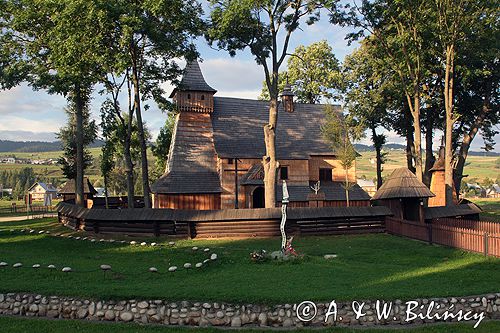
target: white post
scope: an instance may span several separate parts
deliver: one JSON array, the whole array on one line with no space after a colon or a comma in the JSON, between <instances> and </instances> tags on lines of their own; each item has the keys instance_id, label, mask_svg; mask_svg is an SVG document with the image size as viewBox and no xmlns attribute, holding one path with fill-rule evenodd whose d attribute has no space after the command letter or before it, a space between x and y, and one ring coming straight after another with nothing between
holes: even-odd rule
<instances>
[{"instance_id":1,"label":"white post","mask_svg":"<svg viewBox=\"0 0 500 333\"><path fill-rule=\"evenodd\" d=\"M287 209L287 205L289 201L289 196L287 188L286 182L287 181L283 180L283 194L281 211L282 213L282 217L281 221L280 228L282 239L281 250L283 254L285 253L286 239L285 227L287 216L286 217Z\"/></svg>"}]
</instances>

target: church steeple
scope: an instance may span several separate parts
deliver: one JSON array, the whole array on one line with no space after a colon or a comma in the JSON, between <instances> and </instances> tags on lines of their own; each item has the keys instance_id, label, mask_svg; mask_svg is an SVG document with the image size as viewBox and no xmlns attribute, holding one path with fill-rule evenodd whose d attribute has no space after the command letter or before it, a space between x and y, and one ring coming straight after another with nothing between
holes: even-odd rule
<instances>
[{"instance_id":1,"label":"church steeple","mask_svg":"<svg viewBox=\"0 0 500 333\"><path fill-rule=\"evenodd\" d=\"M170 96L173 100L180 112L185 111L207 113L213 112L213 96L217 91L211 87L206 83L197 60L194 60L187 63L180 85L174 89Z\"/></svg>"}]
</instances>

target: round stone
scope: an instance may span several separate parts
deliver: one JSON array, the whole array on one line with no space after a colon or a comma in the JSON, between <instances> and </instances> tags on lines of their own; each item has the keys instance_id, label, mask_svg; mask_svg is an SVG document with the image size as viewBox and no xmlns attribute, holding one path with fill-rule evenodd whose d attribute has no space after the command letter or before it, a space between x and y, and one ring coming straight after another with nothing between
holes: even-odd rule
<instances>
[{"instance_id":1,"label":"round stone","mask_svg":"<svg viewBox=\"0 0 500 333\"><path fill-rule=\"evenodd\" d=\"M130 245L135 245L138 243L136 241L132 241L131 240Z\"/></svg>"},{"instance_id":2,"label":"round stone","mask_svg":"<svg viewBox=\"0 0 500 333\"><path fill-rule=\"evenodd\" d=\"M205 264L209 262L210 260L211 259L206 259L202 262Z\"/></svg>"},{"instance_id":3,"label":"round stone","mask_svg":"<svg viewBox=\"0 0 500 333\"><path fill-rule=\"evenodd\" d=\"M4 262L0 262L0 267L4 267L8 266L8 263Z\"/></svg>"},{"instance_id":4,"label":"round stone","mask_svg":"<svg viewBox=\"0 0 500 333\"><path fill-rule=\"evenodd\" d=\"M19 268L22 267L22 263L16 263L12 266L15 268Z\"/></svg>"},{"instance_id":5,"label":"round stone","mask_svg":"<svg viewBox=\"0 0 500 333\"><path fill-rule=\"evenodd\" d=\"M210 259L213 260L217 260L218 257L216 253L212 253L214 254L211 254Z\"/></svg>"},{"instance_id":6,"label":"round stone","mask_svg":"<svg viewBox=\"0 0 500 333\"><path fill-rule=\"evenodd\" d=\"M175 245L175 242L172 241L168 243L168 245L173 246Z\"/></svg>"},{"instance_id":7,"label":"round stone","mask_svg":"<svg viewBox=\"0 0 500 333\"><path fill-rule=\"evenodd\" d=\"M148 245L147 244L146 242L143 242L139 245L144 246Z\"/></svg>"},{"instance_id":8,"label":"round stone","mask_svg":"<svg viewBox=\"0 0 500 333\"><path fill-rule=\"evenodd\" d=\"M168 271L171 272L173 272L177 270L177 267L176 266L173 266L169 267Z\"/></svg>"},{"instance_id":9,"label":"round stone","mask_svg":"<svg viewBox=\"0 0 500 333\"><path fill-rule=\"evenodd\" d=\"M150 267L149 270L151 272L158 272L158 269L155 267Z\"/></svg>"},{"instance_id":10,"label":"round stone","mask_svg":"<svg viewBox=\"0 0 500 333\"><path fill-rule=\"evenodd\" d=\"M208 248L206 248L205 247L204 252L208 252L211 250Z\"/></svg>"},{"instance_id":11,"label":"round stone","mask_svg":"<svg viewBox=\"0 0 500 333\"><path fill-rule=\"evenodd\" d=\"M198 249L199 248L195 246L193 247L192 248L193 251L197 251Z\"/></svg>"},{"instance_id":12,"label":"round stone","mask_svg":"<svg viewBox=\"0 0 500 333\"><path fill-rule=\"evenodd\" d=\"M122 312L120 315L120 319L125 322L129 322L133 320L134 316L131 312Z\"/></svg>"},{"instance_id":13,"label":"round stone","mask_svg":"<svg viewBox=\"0 0 500 333\"><path fill-rule=\"evenodd\" d=\"M158 244L154 242L149 245L153 246L156 246Z\"/></svg>"},{"instance_id":14,"label":"round stone","mask_svg":"<svg viewBox=\"0 0 500 333\"><path fill-rule=\"evenodd\" d=\"M184 268L188 269L192 267L192 264L190 263L185 263L184 266Z\"/></svg>"},{"instance_id":15,"label":"round stone","mask_svg":"<svg viewBox=\"0 0 500 333\"><path fill-rule=\"evenodd\" d=\"M91 239L90 242L96 242L96 239Z\"/></svg>"},{"instance_id":16,"label":"round stone","mask_svg":"<svg viewBox=\"0 0 500 333\"><path fill-rule=\"evenodd\" d=\"M64 267L63 269L62 267L62 272L71 272L72 271L71 267Z\"/></svg>"},{"instance_id":17,"label":"round stone","mask_svg":"<svg viewBox=\"0 0 500 333\"><path fill-rule=\"evenodd\" d=\"M104 265L100 265L100 269L105 271L110 270L111 270L111 266L106 264L102 264Z\"/></svg>"},{"instance_id":18,"label":"round stone","mask_svg":"<svg viewBox=\"0 0 500 333\"><path fill-rule=\"evenodd\" d=\"M75 240L80 240L81 238L80 237L76 237Z\"/></svg>"},{"instance_id":19,"label":"round stone","mask_svg":"<svg viewBox=\"0 0 500 333\"><path fill-rule=\"evenodd\" d=\"M201 262L200 263L196 263L195 267L197 268L201 268L203 265Z\"/></svg>"},{"instance_id":20,"label":"round stone","mask_svg":"<svg viewBox=\"0 0 500 333\"><path fill-rule=\"evenodd\" d=\"M55 269L56 267L56 266L51 264L51 265L46 266L50 269Z\"/></svg>"},{"instance_id":21,"label":"round stone","mask_svg":"<svg viewBox=\"0 0 500 333\"><path fill-rule=\"evenodd\" d=\"M28 232L32 233L35 233L35 230L31 230ZM10 230L12 232L15 230Z\"/></svg>"},{"instance_id":22,"label":"round stone","mask_svg":"<svg viewBox=\"0 0 500 333\"><path fill-rule=\"evenodd\" d=\"M37 269L35 268L39 268L42 266L39 264L35 264L31 267L33 268Z\"/></svg>"}]
</instances>

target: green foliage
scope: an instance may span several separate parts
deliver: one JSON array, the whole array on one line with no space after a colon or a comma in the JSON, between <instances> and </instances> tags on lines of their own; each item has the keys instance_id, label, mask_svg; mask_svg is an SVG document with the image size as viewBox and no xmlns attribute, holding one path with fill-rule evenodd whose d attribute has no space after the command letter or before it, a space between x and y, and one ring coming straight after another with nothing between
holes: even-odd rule
<instances>
[{"instance_id":1,"label":"green foliage","mask_svg":"<svg viewBox=\"0 0 500 333\"><path fill-rule=\"evenodd\" d=\"M155 178L159 178L165 171L173 133L175 124L175 113L169 113L166 121L163 127L161 128L157 138L155 144L151 146L152 152L156 160L155 170L154 170L153 174Z\"/></svg>"},{"instance_id":2,"label":"green foliage","mask_svg":"<svg viewBox=\"0 0 500 333\"><path fill-rule=\"evenodd\" d=\"M76 131L76 111L74 105L71 103L64 109L68 117L68 122L66 126L61 128L57 135L57 137L61 142L63 149L63 155L58 160L64 175L68 179L75 179L77 171L76 170L77 161L76 152L77 148ZM83 110L83 146L86 147L96 140L98 130L96 122L90 119L90 114L89 105L87 102ZM92 154L85 148L84 153L83 166L84 170L92 164Z\"/></svg>"},{"instance_id":3,"label":"green foliage","mask_svg":"<svg viewBox=\"0 0 500 333\"><path fill-rule=\"evenodd\" d=\"M287 70L279 74L279 91L282 92L287 80L292 84L292 88L298 102L303 103L309 103L313 104L318 103L323 99L336 99L337 95L342 83L339 62L335 56L332 48L327 41L320 41L307 46L298 46L294 51L292 55L288 57L287 66ZM269 92L265 81L259 99L265 100L269 100Z\"/></svg>"}]
</instances>

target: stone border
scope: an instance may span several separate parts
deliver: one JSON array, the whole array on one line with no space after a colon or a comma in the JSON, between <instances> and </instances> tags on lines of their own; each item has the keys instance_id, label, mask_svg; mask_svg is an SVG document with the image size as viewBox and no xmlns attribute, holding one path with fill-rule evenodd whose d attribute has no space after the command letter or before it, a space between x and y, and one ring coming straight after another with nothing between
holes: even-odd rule
<instances>
[{"instance_id":1,"label":"stone border","mask_svg":"<svg viewBox=\"0 0 500 333\"><path fill-rule=\"evenodd\" d=\"M270 306L251 304L240 305L214 302L169 302L165 300L140 300L100 301L68 297L48 296L26 293L0 294L0 315L7 315L68 319L75 319L95 321L148 323L170 325L197 326L201 327L214 326L237 327L245 326L252 327L283 327L288 328L310 326L318 327L345 326L406 325L441 322L445 321L425 318L407 322L405 313L407 304L400 300L395 300L388 319L378 320L376 313L376 301L358 301L366 303L362 309L366 316L356 320L351 302L338 302L337 322L331 316L325 324L325 314L331 303L317 303L317 316L309 322L304 322L297 318L297 304L286 304ZM484 313L484 319L500 319L500 293L479 296L426 299L414 299L425 308L414 312L424 314L433 302L441 309L433 311L441 314L451 306L454 313L471 311L473 313ZM477 318L469 322L472 326L477 322Z\"/></svg>"}]
</instances>

